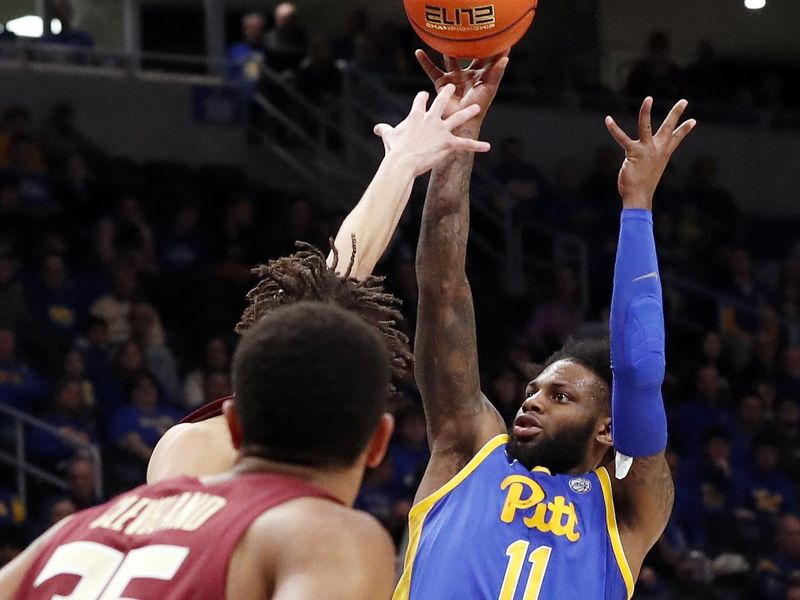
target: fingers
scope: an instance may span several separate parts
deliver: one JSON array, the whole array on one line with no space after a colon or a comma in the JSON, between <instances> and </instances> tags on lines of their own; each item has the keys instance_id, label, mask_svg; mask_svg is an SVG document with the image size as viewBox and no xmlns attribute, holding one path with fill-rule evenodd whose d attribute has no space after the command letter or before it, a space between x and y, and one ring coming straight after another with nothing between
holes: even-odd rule
<instances>
[{"instance_id":1,"label":"fingers","mask_svg":"<svg viewBox=\"0 0 800 600\"><path fill-rule=\"evenodd\" d=\"M606 127L611 135L620 146L627 151L633 142L617 124L611 116L607 116L605 120Z\"/></svg>"},{"instance_id":2,"label":"fingers","mask_svg":"<svg viewBox=\"0 0 800 600\"><path fill-rule=\"evenodd\" d=\"M424 113L426 112L429 96L428 92L420 91L416 96L412 104L411 112Z\"/></svg>"},{"instance_id":3,"label":"fingers","mask_svg":"<svg viewBox=\"0 0 800 600\"><path fill-rule=\"evenodd\" d=\"M651 116L653 101L652 97L648 96L645 99L640 109L638 125L639 131L639 139L644 143L649 143L652 139L652 131Z\"/></svg>"},{"instance_id":4,"label":"fingers","mask_svg":"<svg viewBox=\"0 0 800 600\"><path fill-rule=\"evenodd\" d=\"M415 53L415 57L426 74L434 83L445 74L444 72L435 65L435 64L430 58L425 51L418 49Z\"/></svg>"},{"instance_id":5,"label":"fingers","mask_svg":"<svg viewBox=\"0 0 800 600\"><path fill-rule=\"evenodd\" d=\"M670 152L674 151L696 126L698 122L694 119L689 119L676 129L672 135L670 142Z\"/></svg>"},{"instance_id":6,"label":"fingers","mask_svg":"<svg viewBox=\"0 0 800 600\"><path fill-rule=\"evenodd\" d=\"M394 129L388 124L384 123L380 123L375 126L373 131L375 135L382 138Z\"/></svg>"},{"instance_id":7,"label":"fingers","mask_svg":"<svg viewBox=\"0 0 800 600\"><path fill-rule=\"evenodd\" d=\"M473 104L455 113L445 120L445 125L447 129L451 131L460 126L479 114L481 110L480 106L477 104Z\"/></svg>"},{"instance_id":8,"label":"fingers","mask_svg":"<svg viewBox=\"0 0 800 600\"><path fill-rule=\"evenodd\" d=\"M450 146L454 150L459 150L483 153L490 151L491 146L488 142L475 140L453 136Z\"/></svg>"},{"instance_id":9,"label":"fingers","mask_svg":"<svg viewBox=\"0 0 800 600\"><path fill-rule=\"evenodd\" d=\"M449 56L445 56L444 59L445 63L445 67L448 72L458 73L462 70L458 59Z\"/></svg>"},{"instance_id":10,"label":"fingers","mask_svg":"<svg viewBox=\"0 0 800 600\"><path fill-rule=\"evenodd\" d=\"M454 95L456 88L454 84L446 84L440 91L431 106L430 113L436 117L441 118L447 104Z\"/></svg>"},{"instance_id":11,"label":"fingers","mask_svg":"<svg viewBox=\"0 0 800 600\"><path fill-rule=\"evenodd\" d=\"M502 79L506 70L509 60L507 55L498 59L489 69L485 74L483 79L487 85L498 86Z\"/></svg>"},{"instance_id":12,"label":"fingers","mask_svg":"<svg viewBox=\"0 0 800 600\"><path fill-rule=\"evenodd\" d=\"M688 105L688 101L684 100L679 100L671 110L659 129L656 135L660 137L665 136L672 136L676 129L679 120Z\"/></svg>"}]
</instances>

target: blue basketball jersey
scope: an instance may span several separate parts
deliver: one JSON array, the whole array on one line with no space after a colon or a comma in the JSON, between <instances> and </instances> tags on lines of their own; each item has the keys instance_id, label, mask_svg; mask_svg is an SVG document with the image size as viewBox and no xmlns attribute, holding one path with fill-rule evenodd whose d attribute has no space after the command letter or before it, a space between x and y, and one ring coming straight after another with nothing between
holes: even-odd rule
<instances>
[{"instance_id":1,"label":"blue basketball jersey","mask_svg":"<svg viewBox=\"0 0 800 600\"><path fill-rule=\"evenodd\" d=\"M506 455L507 435L500 435L489 441L457 475L440 489L413 507L409 517L409 541L404 570L393 598L399 600L621 600L632 597L634 584L632 575L623 551L616 523L609 475L604 467L582 476L552 475L542 467L529 470Z\"/></svg>"}]
</instances>

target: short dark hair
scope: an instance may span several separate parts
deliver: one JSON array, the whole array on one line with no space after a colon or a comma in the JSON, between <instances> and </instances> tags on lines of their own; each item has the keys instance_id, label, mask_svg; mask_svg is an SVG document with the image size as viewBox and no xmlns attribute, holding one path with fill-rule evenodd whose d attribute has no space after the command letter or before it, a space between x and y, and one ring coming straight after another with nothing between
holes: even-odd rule
<instances>
[{"instance_id":1,"label":"short dark hair","mask_svg":"<svg viewBox=\"0 0 800 600\"><path fill-rule=\"evenodd\" d=\"M320 249L302 242L297 242L298 251L290 256L280 258L255 267L252 271L259 277L258 285L247 294L248 305L235 329L237 333L243 333L274 309L302 301L319 301L337 305L356 314L381 333L386 347L390 351L393 376L400 380L410 368L413 360L410 350L408 337L401 329L403 318L400 312L401 301L385 289L383 277L369 276L359 280L350 276L355 256L356 241L354 236L349 268L343 274L337 273L339 255L331 239L330 244L334 257L333 264L328 266L326 256Z\"/></svg>"},{"instance_id":2,"label":"short dark hair","mask_svg":"<svg viewBox=\"0 0 800 600\"><path fill-rule=\"evenodd\" d=\"M330 303L302 302L275 309L245 332L233 358L234 403L242 425L242 450L244 454L289 463L324 467L351 465L363 451L388 402L391 358L378 331L352 312Z\"/></svg>"},{"instance_id":3,"label":"short dark hair","mask_svg":"<svg viewBox=\"0 0 800 600\"><path fill-rule=\"evenodd\" d=\"M610 338L584 338L575 340L570 339L562 348L551 355L544 364L544 369L557 362L563 360L573 361L589 369L595 374L607 385L609 392L608 400L610 400L610 394L612 387L612 376L610 356ZM609 409L609 402L602 403L602 408Z\"/></svg>"}]
</instances>

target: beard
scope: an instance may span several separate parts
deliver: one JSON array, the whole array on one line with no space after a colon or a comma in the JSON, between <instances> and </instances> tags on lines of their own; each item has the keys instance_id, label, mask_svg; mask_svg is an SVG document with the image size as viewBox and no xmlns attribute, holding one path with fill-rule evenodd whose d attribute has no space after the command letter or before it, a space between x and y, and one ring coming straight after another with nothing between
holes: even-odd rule
<instances>
[{"instance_id":1,"label":"beard","mask_svg":"<svg viewBox=\"0 0 800 600\"><path fill-rule=\"evenodd\" d=\"M542 431L529 441L524 441L513 435L513 424L509 431L509 440L507 448L508 456L520 462L526 469L530 470L537 466L547 468L551 474L563 474L569 472L585 462L588 447L595 425L592 421L588 421L563 428L549 435Z\"/></svg>"}]
</instances>

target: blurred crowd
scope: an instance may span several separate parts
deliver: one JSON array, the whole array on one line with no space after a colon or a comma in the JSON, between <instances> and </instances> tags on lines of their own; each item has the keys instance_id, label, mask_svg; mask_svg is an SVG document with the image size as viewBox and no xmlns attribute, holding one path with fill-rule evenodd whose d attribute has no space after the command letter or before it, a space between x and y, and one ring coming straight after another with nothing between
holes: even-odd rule
<instances>
[{"instance_id":1,"label":"blurred crowd","mask_svg":"<svg viewBox=\"0 0 800 600\"><path fill-rule=\"evenodd\" d=\"M292 252L296 239L324 247L344 216L319 207L314 197L253 184L238 168L210 165L194 168L172 162L136 162L108 154L78 128L74 108L64 101L45 115L32 115L24 106L5 107L0 124L0 403L40 419L62 435L31 427L26 434L27 459L67 481L62 493L30 476L27 507L16 496L13 469L0 469L0 565L22 549L31 537L69 513L101 501L95 464L85 444L101 447L104 498L143 482L149 456L158 438L186 412L232 391L228 365L237 338L232 332L253 282L252 265ZM656 197L656 238L663 277L668 334L668 375L664 390L670 424L669 460L677 488L676 504L666 532L648 558L637 589L637 598L800 599L800 237L797 217L768 219L740 211L734 191L717 180L715 158L703 155L684 171L669 168ZM490 241L495 218L534 223L579 236L588 247L587 265L555 259L545 244L531 244L531 255L552 267L533 276L528 294L508 295L503 265L477 245L471 248L468 269L475 296L484 391L509 422L521 403L528 377L567 337L606 335L619 209L616 183L620 157L615 148L598 148L591 168L579 168L579 157L564 157L552 174L524 161L523 139L510 138L479 164L473 186L473 229ZM244 17L244 42L231 48L228 77L256 84L262 61L320 103L339 88L336 59L360 61L363 69L404 72L413 40L402 27L373 28L365 11L354 12L349 34L329 44L306 36L293 5L281 4L270 24L257 13ZM428 456L424 414L411 376L391 401L399 425L386 462L368 473L357 505L380 518L401 546L407 514ZM632 95L707 93L709 102L726 101L724 74L714 80L716 58L704 48L703 68L677 69L668 58L668 40L655 33L647 57L635 65L626 86ZM420 186L378 271L402 300L410 334L415 326L416 292L414 256L425 186ZM757 108L793 107L787 88L746 79L752 93L739 107L750 115ZM14 421L0 417L0 449L14 452Z\"/></svg>"}]
</instances>

